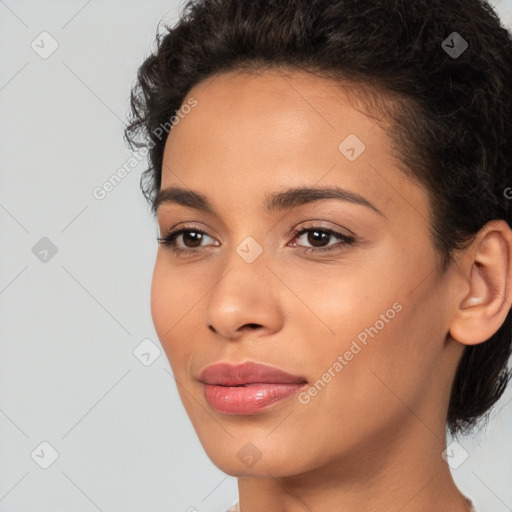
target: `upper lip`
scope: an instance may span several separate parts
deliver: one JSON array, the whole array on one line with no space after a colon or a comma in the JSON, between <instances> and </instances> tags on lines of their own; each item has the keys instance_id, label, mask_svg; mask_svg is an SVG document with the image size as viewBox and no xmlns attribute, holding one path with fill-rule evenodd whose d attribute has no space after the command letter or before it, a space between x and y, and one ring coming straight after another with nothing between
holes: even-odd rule
<instances>
[{"instance_id":1,"label":"upper lip","mask_svg":"<svg viewBox=\"0 0 512 512\"><path fill-rule=\"evenodd\" d=\"M278 368L253 362L246 362L238 365L234 365L227 363L219 363L208 366L200 373L199 380L206 384L229 386L234 386L246 384L257 383L294 384L308 382L303 377L290 374Z\"/></svg>"}]
</instances>

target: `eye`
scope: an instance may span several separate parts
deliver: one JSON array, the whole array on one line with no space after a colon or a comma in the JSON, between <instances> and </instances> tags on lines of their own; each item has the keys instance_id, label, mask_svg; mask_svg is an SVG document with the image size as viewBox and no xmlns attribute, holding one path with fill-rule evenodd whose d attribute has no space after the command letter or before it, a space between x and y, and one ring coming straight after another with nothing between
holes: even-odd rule
<instances>
[{"instance_id":1,"label":"eye","mask_svg":"<svg viewBox=\"0 0 512 512\"><path fill-rule=\"evenodd\" d=\"M332 250L339 250L343 248L343 246L355 244L355 238L351 236L345 235L330 229L319 227L309 227L307 228L300 228L294 232L294 239L298 239L307 234L304 241L312 245L312 247L303 247L302 245L304 253L319 252L324 252ZM337 239L339 243L336 244L326 245L332 238Z\"/></svg>"},{"instance_id":2,"label":"eye","mask_svg":"<svg viewBox=\"0 0 512 512\"><path fill-rule=\"evenodd\" d=\"M160 245L171 248L172 252L176 255L187 253L198 252L198 248L202 248L201 245L205 237L211 238L207 233L200 229L193 227L185 226L173 231L171 230L162 237L158 237L157 240ZM178 243L181 237L181 247ZM213 245L219 245L217 243Z\"/></svg>"}]
</instances>

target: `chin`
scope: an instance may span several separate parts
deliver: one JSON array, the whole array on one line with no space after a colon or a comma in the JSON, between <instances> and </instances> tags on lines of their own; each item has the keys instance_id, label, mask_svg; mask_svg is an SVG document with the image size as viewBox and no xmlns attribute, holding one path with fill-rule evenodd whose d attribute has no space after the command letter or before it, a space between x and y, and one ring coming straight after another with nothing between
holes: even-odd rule
<instances>
[{"instance_id":1,"label":"chin","mask_svg":"<svg viewBox=\"0 0 512 512\"><path fill-rule=\"evenodd\" d=\"M283 477L292 474L299 474L310 469L303 463L301 468L296 455L298 450L293 447L282 442L271 443L263 437L260 442L256 435L252 436L243 435L243 438L231 438L223 443L219 444L214 441L201 441L206 454L215 466L228 475L235 477L267 477L271 475L275 477Z\"/></svg>"}]
</instances>

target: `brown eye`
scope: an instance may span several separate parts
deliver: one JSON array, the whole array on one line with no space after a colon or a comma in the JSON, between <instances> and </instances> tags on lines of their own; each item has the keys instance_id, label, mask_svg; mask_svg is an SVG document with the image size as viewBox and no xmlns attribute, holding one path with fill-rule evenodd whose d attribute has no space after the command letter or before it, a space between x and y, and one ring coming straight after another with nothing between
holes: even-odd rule
<instances>
[{"instance_id":1,"label":"brown eye","mask_svg":"<svg viewBox=\"0 0 512 512\"><path fill-rule=\"evenodd\" d=\"M205 231L192 227L181 227L183 228L168 232L165 236L157 238L158 243L163 246L171 248L174 254L189 253L199 252L199 250L207 247L201 245L205 237L211 238ZM181 241L179 244L178 242L181 237Z\"/></svg>"},{"instance_id":2,"label":"brown eye","mask_svg":"<svg viewBox=\"0 0 512 512\"><path fill-rule=\"evenodd\" d=\"M204 233L196 231L187 230L181 233L183 242L186 247L192 248L200 246Z\"/></svg>"},{"instance_id":3,"label":"brown eye","mask_svg":"<svg viewBox=\"0 0 512 512\"><path fill-rule=\"evenodd\" d=\"M299 239L304 235L308 235L303 238L304 242L311 245L310 247L295 243L294 246L298 246L303 247L305 252L327 251L335 249L340 249L344 246L353 244L355 241L354 237L347 236L329 229L317 227L312 227L310 228L305 228L301 229L295 233L294 240ZM334 238L338 241L338 243L329 245L329 241Z\"/></svg>"},{"instance_id":4,"label":"brown eye","mask_svg":"<svg viewBox=\"0 0 512 512\"><path fill-rule=\"evenodd\" d=\"M307 238L307 242L311 244L315 247L323 247L324 242L328 242L332 235L322 230L318 230L309 230Z\"/></svg>"}]
</instances>

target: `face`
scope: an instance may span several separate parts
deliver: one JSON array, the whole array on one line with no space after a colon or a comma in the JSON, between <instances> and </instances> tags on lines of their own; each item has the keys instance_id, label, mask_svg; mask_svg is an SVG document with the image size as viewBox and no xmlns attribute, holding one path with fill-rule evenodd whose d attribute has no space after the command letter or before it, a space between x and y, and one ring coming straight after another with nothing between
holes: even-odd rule
<instances>
[{"instance_id":1,"label":"face","mask_svg":"<svg viewBox=\"0 0 512 512\"><path fill-rule=\"evenodd\" d=\"M441 275L436 268L438 259L428 234L428 194L399 170L387 136L378 124L358 110L335 82L296 70L286 75L268 71L258 75L228 73L212 77L192 89L184 103L193 98L197 103L172 129L165 146L161 189L180 188L205 196L209 210L181 194L169 194L156 210L160 236L186 228L168 245L158 249L151 290L151 309L155 328L170 363L184 407L208 456L221 470L232 475L297 475L325 467L339 467L386 450L397 438L433 436L432 430L444 429L443 410L459 354L447 341L450 273ZM204 369L219 362L235 365L247 362L267 365L297 377L295 385L271 381L236 388L228 381L205 384L201 376ZM316 193L296 189L323 189Z\"/></svg>"}]
</instances>

